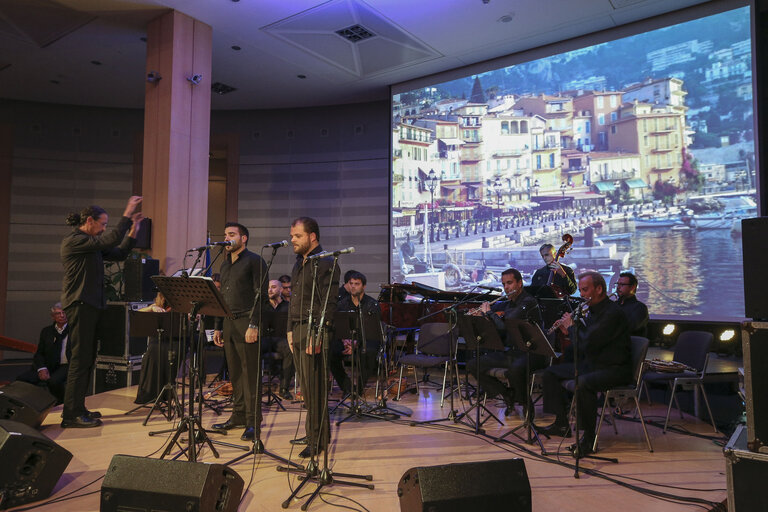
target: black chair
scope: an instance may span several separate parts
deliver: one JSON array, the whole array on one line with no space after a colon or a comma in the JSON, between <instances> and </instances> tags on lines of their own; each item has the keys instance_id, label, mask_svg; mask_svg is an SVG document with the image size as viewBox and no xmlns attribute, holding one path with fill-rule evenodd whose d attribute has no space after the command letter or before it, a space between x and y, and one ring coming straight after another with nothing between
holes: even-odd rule
<instances>
[{"instance_id":1,"label":"black chair","mask_svg":"<svg viewBox=\"0 0 768 512\"><path fill-rule=\"evenodd\" d=\"M710 351L714 338L712 333L704 331L684 331L679 336L676 343L673 358L674 362L688 368L677 372L668 372L650 371L645 373L643 377L643 383L650 404L650 396L647 385L651 383L666 383L671 389L671 393L663 431L666 434L673 400L676 405L682 420L683 415L675 393L678 386L694 390L699 390L703 398L715 433L717 429L704 386L704 379Z\"/></svg>"},{"instance_id":2,"label":"black chair","mask_svg":"<svg viewBox=\"0 0 768 512\"><path fill-rule=\"evenodd\" d=\"M418 381L416 368L426 369L444 366L444 372L440 406L443 407L447 377L449 367L453 364L455 370L455 348L454 344L457 337L456 329L450 331L447 323L425 323L421 327L416 345L415 353L402 355L398 361L400 367L397 397L398 401L401 393L401 385L404 367L412 367L418 393Z\"/></svg>"},{"instance_id":3,"label":"black chair","mask_svg":"<svg viewBox=\"0 0 768 512\"><path fill-rule=\"evenodd\" d=\"M606 410L611 416L614 432L618 435L614 413L609 404L609 399L613 399L620 404L620 400L629 399L634 400L637 413L639 414L641 425L643 429L649 452L654 452L651 443L640 407L639 398L642 383L643 373L643 369L649 344L649 340L643 337L631 336L631 358L634 378L631 384L610 389L604 392L604 400L599 420L597 426L593 449L596 452L601 428Z\"/></svg>"}]
</instances>

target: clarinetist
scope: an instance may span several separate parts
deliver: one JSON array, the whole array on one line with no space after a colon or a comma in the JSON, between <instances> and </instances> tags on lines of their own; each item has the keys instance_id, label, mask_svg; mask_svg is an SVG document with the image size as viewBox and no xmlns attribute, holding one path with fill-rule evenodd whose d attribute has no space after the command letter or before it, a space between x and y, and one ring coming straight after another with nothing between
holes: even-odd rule
<instances>
[{"instance_id":1,"label":"clarinetist","mask_svg":"<svg viewBox=\"0 0 768 512\"><path fill-rule=\"evenodd\" d=\"M514 403L526 404L526 355L515 348L506 333L503 318L526 319L541 325L541 316L536 299L523 289L522 277L518 269L510 268L502 272L502 282L506 299L492 305L486 301L474 313L479 315L483 314L489 316L496 326L507 348L504 352L490 351L479 357L479 377L477 363L474 358L467 361L466 368L478 381L482 390L490 397L501 395L506 405L506 416L510 415L514 410ZM531 359L531 371L543 368L546 364L545 358L534 354ZM508 382L508 386L495 376L489 375L487 371L501 367L506 370L502 377Z\"/></svg>"}]
</instances>

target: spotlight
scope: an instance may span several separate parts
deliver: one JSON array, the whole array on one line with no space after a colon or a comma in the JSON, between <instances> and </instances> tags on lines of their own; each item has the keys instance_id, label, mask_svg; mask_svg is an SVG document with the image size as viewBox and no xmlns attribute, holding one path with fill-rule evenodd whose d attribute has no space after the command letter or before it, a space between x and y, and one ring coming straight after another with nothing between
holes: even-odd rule
<instances>
[{"instance_id":1,"label":"spotlight","mask_svg":"<svg viewBox=\"0 0 768 512\"><path fill-rule=\"evenodd\" d=\"M676 327L675 324L670 323L665 325L662 331L663 334L667 336L671 335L675 331Z\"/></svg>"},{"instance_id":2,"label":"spotlight","mask_svg":"<svg viewBox=\"0 0 768 512\"><path fill-rule=\"evenodd\" d=\"M725 329L720 335L719 340L725 342L730 341L734 339L736 333L734 329Z\"/></svg>"}]
</instances>

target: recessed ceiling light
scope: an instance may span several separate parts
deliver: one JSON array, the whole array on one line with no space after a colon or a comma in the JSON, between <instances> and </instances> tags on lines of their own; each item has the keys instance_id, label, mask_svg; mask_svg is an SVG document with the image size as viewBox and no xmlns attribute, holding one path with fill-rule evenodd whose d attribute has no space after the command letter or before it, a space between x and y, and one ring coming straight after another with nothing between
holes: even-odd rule
<instances>
[{"instance_id":1,"label":"recessed ceiling light","mask_svg":"<svg viewBox=\"0 0 768 512\"><path fill-rule=\"evenodd\" d=\"M241 47L237 45L232 45L231 48L232 50L239 51L241 50Z\"/></svg>"},{"instance_id":2,"label":"recessed ceiling light","mask_svg":"<svg viewBox=\"0 0 768 512\"><path fill-rule=\"evenodd\" d=\"M103 64L99 61L97 60L93 60L90 62L94 65L99 66Z\"/></svg>"},{"instance_id":3,"label":"recessed ceiling light","mask_svg":"<svg viewBox=\"0 0 768 512\"><path fill-rule=\"evenodd\" d=\"M515 14L513 13L509 13L504 15L497 19L497 22L503 23L507 23L511 22L514 18Z\"/></svg>"},{"instance_id":4,"label":"recessed ceiling light","mask_svg":"<svg viewBox=\"0 0 768 512\"><path fill-rule=\"evenodd\" d=\"M221 95L227 94L238 89L220 82L214 82L211 87L212 92Z\"/></svg>"},{"instance_id":5,"label":"recessed ceiling light","mask_svg":"<svg viewBox=\"0 0 768 512\"><path fill-rule=\"evenodd\" d=\"M298 77L297 78L301 79L305 79L307 78L306 75L300 74L296 76Z\"/></svg>"}]
</instances>

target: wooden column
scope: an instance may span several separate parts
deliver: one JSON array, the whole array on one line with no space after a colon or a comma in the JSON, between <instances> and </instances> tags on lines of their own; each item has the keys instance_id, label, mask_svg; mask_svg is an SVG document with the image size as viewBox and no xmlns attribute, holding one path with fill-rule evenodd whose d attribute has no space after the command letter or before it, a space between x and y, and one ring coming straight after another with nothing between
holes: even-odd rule
<instances>
[{"instance_id":1,"label":"wooden column","mask_svg":"<svg viewBox=\"0 0 768 512\"><path fill-rule=\"evenodd\" d=\"M168 275L181 268L185 251L190 247L205 244L207 212L211 80L211 27L176 11L171 11L150 22L147 31L147 73L160 74L161 80L146 84L142 180L143 212L152 219L152 256L160 260L160 268ZM196 85L188 79L196 75L201 78Z\"/></svg>"}]
</instances>

